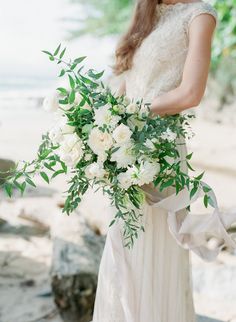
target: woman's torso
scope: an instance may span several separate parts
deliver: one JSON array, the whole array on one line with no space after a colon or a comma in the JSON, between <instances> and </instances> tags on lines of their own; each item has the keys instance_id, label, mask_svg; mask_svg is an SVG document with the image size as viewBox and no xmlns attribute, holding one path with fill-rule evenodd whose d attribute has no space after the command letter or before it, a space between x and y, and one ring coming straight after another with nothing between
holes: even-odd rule
<instances>
[{"instance_id":1,"label":"woman's torso","mask_svg":"<svg viewBox=\"0 0 236 322\"><path fill-rule=\"evenodd\" d=\"M182 78L183 70L188 50L189 41L188 32L189 22L197 15L203 13L208 13L214 16L217 22L217 14L215 10L210 4L203 2L199 2L185 3L179 2L171 5L163 4L157 5L156 10L156 17L157 21L152 32L144 39L141 45L136 51L133 60L133 65L131 69L123 73L126 81L126 95L130 98L139 99L143 98L146 102L150 102L155 97L165 92L172 90L180 85Z\"/></svg>"}]
</instances>

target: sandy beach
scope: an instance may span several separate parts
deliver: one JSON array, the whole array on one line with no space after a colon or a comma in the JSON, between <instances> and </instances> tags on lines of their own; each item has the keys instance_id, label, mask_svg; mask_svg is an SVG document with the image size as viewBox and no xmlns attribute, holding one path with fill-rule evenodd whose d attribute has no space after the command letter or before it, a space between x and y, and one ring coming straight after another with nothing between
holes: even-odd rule
<instances>
[{"instance_id":1,"label":"sandy beach","mask_svg":"<svg viewBox=\"0 0 236 322\"><path fill-rule=\"evenodd\" d=\"M50 238L50 228L52 224L61 214L60 204L63 200L61 192L66 188L66 180L59 178L49 187L38 178L39 188L28 192L24 198L6 199L1 193L0 212L0 227L1 231L0 240L0 322L6 322L61 321L52 299L50 288L50 266L52 247L52 242ZM197 173L205 170L205 179L215 190L221 209L225 211L236 211L235 195L236 189L236 134L234 125L216 123L205 119L201 115L191 122L196 135L188 144L188 149L194 152L193 163ZM192 257L194 297L196 309L199 315L211 317L223 321L236 322L235 302L236 296L236 257L234 253L223 252L215 263L204 263L195 256ZM26 103L24 107L14 109L14 118L11 108L1 107L1 116L0 135L1 141L1 157L17 160L24 159L30 160L34 157L42 134L52 126L53 116L41 109L42 97L24 98ZM95 194L90 190L81 207L81 212L105 234L110 218L104 214L108 206L108 200L99 193ZM203 210L200 201L194 205L193 210L199 213ZM91 195L94 202L93 207L88 206Z\"/></svg>"}]
</instances>

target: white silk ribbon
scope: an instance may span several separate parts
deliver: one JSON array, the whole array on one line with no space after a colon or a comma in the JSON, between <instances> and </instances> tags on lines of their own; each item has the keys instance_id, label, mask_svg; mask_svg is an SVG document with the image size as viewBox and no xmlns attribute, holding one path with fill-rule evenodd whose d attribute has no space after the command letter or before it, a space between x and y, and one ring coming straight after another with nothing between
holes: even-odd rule
<instances>
[{"instance_id":1,"label":"white silk ribbon","mask_svg":"<svg viewBox=\"0 0 236 322\"><path fill-rule=\"evenodd\" d=\"M158 202L151 205L152 207L165 209L168 213L167 219L169 227L171 233L178 243L181 246L194 252L204 260L211 261L215 259L223 247L236 248L236 239L235 241L236 234L231 234L227 231L233 223L236 223L236 213L226 214L220 212L214 191L211 189L207 194L212 200L214 209L212 213L199 215L188 213L183 216L178 216L178 211L179 211L189 206L199 198L204 195L203 188L204 186L209 187L205 182L202 181L195 195L190 200L190 194L187 188L184 189L177 194L173 194L165 198ZM214 243L214 247L208 246L210 238L214 238L217 242ZM148 192L145 193L148 197Z\"/></svg>"},{"instance_id":2,"label":"white silk ribbon","mask_svg":"<svg viewBox=\"0 0 236 322\"><path fill-rule=\"evenodd\" d=\"M212 189L207 193L211 198L214 208L213 212L209 214L197 215L185 211L181 213L181 210L183 210L204 195L203 186L209 186L202 181L195 195L190 200L190 194L188 188L184 189L176 195L175 193L157 202L146 204L150 211L151 207L166 209L167 213L167 219L170 232L180 246L194 252L204 260L211 261L215 259L221 250L225 246L236 248L235 234L229 234L227 230L229 229L232 223L236 222L236 213L228 214L222 214L219 210L215 194ZM135 297L135 290L132 272L129 267L129 263L127 259L127 252L131 251L126 249L123 245L122 230L118 229L117 225L113 225L110 229L107 236L111 249L111 259L117 274L117 279L119 287L118 291L124 316L124 322L136 322L136 309L134 301ZM209 240L212 238L216 239L218 243L214 243L214 247L209 247ZM146 190L146 196L153 200L153 195ZM147 209L147 216L149 214Z\"/></svg>"}]
</instances>

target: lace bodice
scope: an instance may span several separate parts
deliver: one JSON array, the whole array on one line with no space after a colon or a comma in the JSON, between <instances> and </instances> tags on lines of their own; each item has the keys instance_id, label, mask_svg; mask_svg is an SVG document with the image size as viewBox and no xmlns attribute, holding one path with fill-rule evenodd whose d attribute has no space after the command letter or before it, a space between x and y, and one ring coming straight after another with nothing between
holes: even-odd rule
<instances>
[{"instance_id":1,"label":"lace bodice","mask_svg":"<svg viewBox=\"0 0 236 322\"><path fill-rule=\"evenodd\" d=\"M180 85L181 80L188 49L188 31L190 24L195 17L200 14L209 14L213 16L218 24L218 18L216 10L208 3L198 1L198 2L185 3L179 2L175 4L158 4L156 8L156 14L157 22L152 31L143 41L140 47L136 50L133 61L133 67L129 70L124 72L124 76L126 81L126 93L128 97L137 99L142 97L146 102L150 102L154 97L175 88Z\"/></svg>"}]
</instances>

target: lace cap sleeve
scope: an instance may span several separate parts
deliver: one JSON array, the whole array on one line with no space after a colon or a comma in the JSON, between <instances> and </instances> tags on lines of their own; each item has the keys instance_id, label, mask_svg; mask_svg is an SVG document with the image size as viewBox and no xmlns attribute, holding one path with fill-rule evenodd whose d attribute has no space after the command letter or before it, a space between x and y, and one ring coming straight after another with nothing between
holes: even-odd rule
<instances>
[{"instance_id":1,"label":"lace cap sleeve","mask_svg":"<svg viewBox=\"0 0 236 322\"><path fill-rule=\"evenodd\" d=\"M199 2L196 7L192 10L188 16L187 23L187 28L188 30L191 23L194 19L196 17L202 14L207 14L211 15L215 19L216 25L217 27L218 23L218 14L216 10L213 6L208 3L203 2Z\"/></svg>"}]
</instances>

